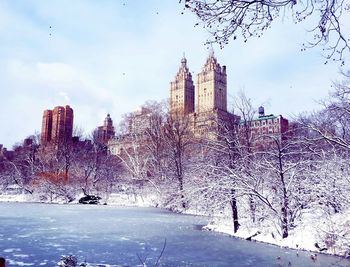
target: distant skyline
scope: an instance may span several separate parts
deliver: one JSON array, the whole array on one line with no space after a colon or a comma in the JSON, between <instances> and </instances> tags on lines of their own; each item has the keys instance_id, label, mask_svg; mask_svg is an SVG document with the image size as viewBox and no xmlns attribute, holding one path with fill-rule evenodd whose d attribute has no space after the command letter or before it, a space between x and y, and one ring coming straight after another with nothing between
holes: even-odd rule
<instances>
[{"instance_id":1,"label":"distant skyline","mask_svg":"<svg viewBox=\"0 0 350 267\"><path fill-rule=\"evenodd\" d=\"M184 11L178 1L151 0L147 1L108 1L78 0L74 1L62 0L51 1L43 0L9 0L0 2L0 95L2 111L0 115L0 143L9 148L29 135L40 131L43 111L59 105L70 105L74 110L74 125L84 129L86 135L102 123L109 112L116 127L124 113L134 111L148 100L162 101L169 97L170 85L180 65L180 61L184 52L195 83L197 76L208 55L208 47L204 45L209 33L201 27L194 27L197 20L194 14ZM296 25L287 17L278 19L262 37L250 39L245 44L240 37L222 49L214 45L215 54L220 64L227 66L229 100L243 89L255 106L264 105L266 113L280 114L289 119L294 115L319 108L318 101L327 96L333 81L341 80L338 63L323 64L322 47L301 52L302 44L307 40L306 25Z\"/></svg>"}]
</instances>

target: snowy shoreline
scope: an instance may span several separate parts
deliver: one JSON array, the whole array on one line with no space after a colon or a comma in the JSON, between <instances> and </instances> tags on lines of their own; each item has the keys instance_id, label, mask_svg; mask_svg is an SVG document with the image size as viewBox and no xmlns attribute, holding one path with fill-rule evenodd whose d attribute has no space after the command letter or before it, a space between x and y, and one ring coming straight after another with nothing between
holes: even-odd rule
<instances>
[{"instance_id":1,"label":"snowy shoreline","mask_svg":"<svg viewBox=\"0 0 350 267\"><path fill-rule=\"evenodd\" d=\"M244 236L241 234L232 234L232 232L228 230L222 230L220 226L216 226L209 224L203 227L204 232L205 231L211 231L220 233L228 236L233 238L237 238L241 240L244 240L248 242L262 243L263 244L275 246L283 249L287 249L295 251L298 256L298 251L309 252L311 253L310 256L313 256L317 254L321 254L326 255L333 256L340 259L341 260L349 260L349 257L346 257L343 255L334 254L316 250L316 248L314 249L308 249L300 247L296 247L285 245L283 245L277 242L271 242L265 241L262 239L256 239L252 236L251 240L246 240L251 236Z\"/></svg>"},{"instance_id":2,"label":"snowy shoreline","mask_svg":"<svg viewBox=\"0 0 350 267\"><path fill-rule=\"evenodd\" d=\"M310 257L320 254L334 256L342 260L349 260L349 256L345 256L344 253L339 250L329 251L319 251L315 246L318 240L315 237L315 233L314 222L308 218L307 223L296 229L297 235L292 231L289 237L284 239L273 237L271 235L271 228L263 230L256 228L240 227L237 233L233 233L233 227L230 223L230 219L226 217L217 217L215 221L210 222L201 229L204 231L211 231L220 233L243 240L276 246L286 249L291 249L297 251L306 251L311 253ZM143 198L139 196L135 198L129 196L115 194L106 201L108 206L117 207L121 207L160 208L152 198ZM0 195L0 202L4 203L8 202L25 203L42 204L85 205L87 204L79 204L76 200L70 203L58 202L44 202L36 199L28 195ZM208 217L208 215L199 213L194 210L189 210L182 214ZM346 212L340 220L344 218L350 218L350 211ZM246 239L251 236L251 240ZM176 212L169 210L174 213Z\"/></svg>"}]
</instances>

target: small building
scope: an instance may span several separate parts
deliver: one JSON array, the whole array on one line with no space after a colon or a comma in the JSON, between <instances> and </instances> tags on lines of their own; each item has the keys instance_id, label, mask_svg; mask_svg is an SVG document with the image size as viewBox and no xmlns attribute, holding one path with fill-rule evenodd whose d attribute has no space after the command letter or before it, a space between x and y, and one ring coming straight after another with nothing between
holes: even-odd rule
<instances>
[{"instance_id":1,"label":"small building","mask_svg":"<svg viewBox=\"0 0 350 267\"><path fill-rule=\"evenodd\" d=\"M115 155L116 156L121 154L122 148L122 144L119 138L112 138L114 139L110 139L107 144L108 150L108 151L111 155Z\"/></svg>"},{"instance_id":2,"label":"small building","mask_svg":"<svg viewBox=\"0 0 350 267\"><path fill-rule=\"evenodd\" d=\"M240 126L240 132L243 137L243 130L248 130L251 138L257 146L264 147L270 144L274 140L271 138L276 138L280 141L285 140L287 132L289 128L289 124L288 120L281 115L268 114L268 115L265 114L264 107L260 106L258 110L258 117L252 120L247 122L245 121L241 121Z\"/></svg>"}]
</instances>

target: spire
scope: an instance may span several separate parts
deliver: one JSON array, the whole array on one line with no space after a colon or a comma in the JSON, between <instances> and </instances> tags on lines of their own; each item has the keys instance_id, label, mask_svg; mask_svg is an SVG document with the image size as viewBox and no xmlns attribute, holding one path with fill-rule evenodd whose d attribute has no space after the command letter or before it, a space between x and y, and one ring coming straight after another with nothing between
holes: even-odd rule
<instances>
[{"instance_id":1,"label":"spire","mask_svg":"<svg viewBox=\"0 0 350 267\"><path fill-rule=\"evenodd\" d=\"M112 126L113 123L109 113L108 113L104 121L104 126Z\"/></svg>"},{"instance_id":2,"label":"spire","mask_svg":"<svg viewBox=\"0 0 350 267\"><path fill-rule=\"evenodd\" d=\"M211 43L211 46L209 50L209 58L215 58L215 55L213 46Z\"/></svg>"},{"instance_id":3,"label":"spire","mask_svg":"<svg viewBox=\"0 0 350 267\"><path fill-rule=\"evenodd\" d=\"M204 70L206 71L219 69L221 72L221 68L220 66L217 62L217 59L216 59L213 46L211 45L210 49L209 50L209 54L206 60L206 62L203 67L203 71Z\"/></svg>"},{"instance_id":4,"label":"spire","mask_svg":"<svg viewBox=\"0 0 350 267\"><path fill-rule=\"evenodd\" d=\"M179 68L178 72L176 76L177 78L182 77L184 78L191 77L191 74L187 66L187 60L184 53L183 52L183 56L181 60L181 64Z\"/></svg>"},{"instance_id":5,"label":"spire","mask_svg":"<svg viewBox=\"0 0 350 267\"><path fill-rule=\"evenodd\" d=\"M181 60L181 65L182 67L186 67L187 63L187 60L185 56L185 52L183 52L183 58Z\"/></svg>"}]
</instances>

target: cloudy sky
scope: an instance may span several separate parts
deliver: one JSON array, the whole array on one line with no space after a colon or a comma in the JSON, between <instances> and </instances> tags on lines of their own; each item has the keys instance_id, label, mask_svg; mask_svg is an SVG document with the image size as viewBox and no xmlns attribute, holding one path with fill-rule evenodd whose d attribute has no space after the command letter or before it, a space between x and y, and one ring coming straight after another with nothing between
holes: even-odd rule
<instances>
[{"instance_id":1,"label":"cloudy sky","mask_svg":"<svg viewBox=\"0 0 350 267\"><path fill-rule=\"evenodd\" d=\"M69 104L74 109L75 125L84 129L87 134L102 122L108 111L117 125L123 113L135 110L147 100L163 100L169 98L169 83L174 77L178 69L182 55L185 53L190 69L195 74L199 72L208 54L208 49L204 44L208 34L203 28L193 26L197 21L194 15L188 12L182 13L182 7L177 0L106 0L102 1L72 0L5 0L0 2L0 98L1 102L0 123L0 143L8 147L41 129L42 112L55 106ZM317 102L328 94L332 81L340 79L339 64L322 64L325 60L321 54L321 48L301 52L301 45L307 37L305 25L295 25L286 17L276 22L271 29L260 39L251 39L246 43L239 39L231 43L222 50L214 46L219 63L227 66L229 96L233 97L240 90L244 90L257 106L263 104L268 113L281 114L289 118L298 113L318 108Z\"/></svg>"}]
</instances>

